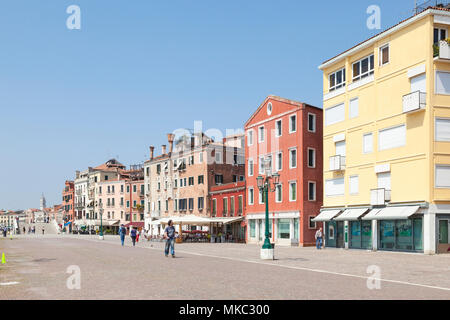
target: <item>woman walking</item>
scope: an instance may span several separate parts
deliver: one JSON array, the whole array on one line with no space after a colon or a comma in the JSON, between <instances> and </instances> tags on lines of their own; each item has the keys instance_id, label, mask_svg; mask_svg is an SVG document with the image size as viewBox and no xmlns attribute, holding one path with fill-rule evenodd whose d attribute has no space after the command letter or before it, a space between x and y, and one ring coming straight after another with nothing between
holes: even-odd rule
<instances>
[{"instance_id":1,"label":"woman walking","mask_svg":"<svg viewBox=\"0 0 450 320\"><path fill-rule=\"evenodd\" d=\"M130 231L130 235L132 240L133 246L134 247L136 242L137 232L136 228L132 228Z\"/></svg>"}]
</instances>

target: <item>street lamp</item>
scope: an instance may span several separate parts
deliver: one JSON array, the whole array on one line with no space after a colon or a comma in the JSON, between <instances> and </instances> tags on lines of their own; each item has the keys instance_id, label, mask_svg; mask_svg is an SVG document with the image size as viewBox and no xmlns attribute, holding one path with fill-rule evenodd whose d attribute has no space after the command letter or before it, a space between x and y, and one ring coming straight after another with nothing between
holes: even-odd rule
<instances>
[{"instance_id":1,"label":"street lamp","mask_svg":"<svg viewBox=\"0 0 450 320\"><path fill-rule=\"evenodd\" d=\"M103 232L102 224L102 220L103 212L104 212L103 208L100 208L99 212L100 210L101 223L100 228L99 239L102 240L104 239Z\"/></svg>"},{"instance_id":2,"label":"street lamp","mask_svg":"<svg viewBox=\"0 0 450 320\"><path fill-rule=\"evenodd\" d=\"M274 260L274 248L273 248L269 238L269 198L268 196L269 192L275 192L277 186L279 183L280 174L276 173L273 174L271 168L272 164L270 159L266 159L264 164L265 170L265 177L261 176L257 176L257 186L261 193L263 191L263 196L265 200L265 240L262 248L260 257L264 260Z\"/></svg>"}]
</instances>

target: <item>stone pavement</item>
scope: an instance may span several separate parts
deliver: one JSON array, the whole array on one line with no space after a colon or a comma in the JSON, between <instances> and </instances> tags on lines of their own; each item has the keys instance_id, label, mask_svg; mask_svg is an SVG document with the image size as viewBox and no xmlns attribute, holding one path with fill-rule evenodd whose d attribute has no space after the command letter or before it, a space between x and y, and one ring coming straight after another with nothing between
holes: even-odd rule
<instances>
[{"instance_id":1,"label":"stone pavement","mask_svg":"<svg viewBox=\"0 0 450 320\"><path fill-rule=\"evenodd\" d=\"M130 238L123 249L117 236L106 236L103 242L98 237L86 235L37 236L18 236L14 240L0 239L0 250L6 253L7 263L0 266L0 299L224 299L450 299L450 255L427 256L416 254L329 249L318 251L313 248L276 247L277 260L267 262L259 260L259 247L255 245L225 244L186 244L176 245L177 259L165 258L163 254L163 243L141 242L134 248L130 247ZM70 275L66 271L70 265L77 265L81 271L81 290L69 290L65 284ZM381 273L381 290L371 290L367 288L369 266L377 266Z\"/></svg>"}]
</instances>

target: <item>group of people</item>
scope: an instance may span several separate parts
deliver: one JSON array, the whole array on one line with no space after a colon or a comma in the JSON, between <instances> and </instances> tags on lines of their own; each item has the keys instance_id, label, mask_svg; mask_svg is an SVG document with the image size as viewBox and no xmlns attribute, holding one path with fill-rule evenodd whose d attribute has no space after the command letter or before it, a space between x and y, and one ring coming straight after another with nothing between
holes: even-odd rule
<instances>
[{"instance_id":1,"label":"group of people","mask_svg":"<svg viewBox=\"0 0 450 320\"><path fill-rule=\"evenodd\" d=\"M166 257L168 257L170 253L174 259L175 257L175 252L174 247L176 235L176 231L172 220L170 220L164 232L164 238L166 241L165 246L165 250L164 252ZM139 232L137 228L131 228L129 234L132 241L133 247L135 246L136 242L138 242L141 235L147 238L146 232L142 228ZM119 229L119 234L122 246L124 246L125 239L126 233L127 235L127 230L123 223Z\"/></svg>"}]
</instances>

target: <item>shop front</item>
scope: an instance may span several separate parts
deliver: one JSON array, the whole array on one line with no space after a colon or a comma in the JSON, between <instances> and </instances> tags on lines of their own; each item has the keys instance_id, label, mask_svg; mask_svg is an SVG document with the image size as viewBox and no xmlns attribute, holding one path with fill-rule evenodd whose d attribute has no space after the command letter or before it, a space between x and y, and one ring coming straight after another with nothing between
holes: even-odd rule
<instances>
[{"instance_id":1,"label":"shop front","mask_svg":"<svg viewBox=\"0 0 450 320\"><path fill-rule=\"evenodd\" d=\"M344 237L344 222L340 221L332 220L337 216L342 213L343 210L339 209L334 209L330 210L322 210L320 214L312 220L315 222L323 222L325 227L323 231L324 237L324 246L331 248L345 248Z\"/></svg>"},{"instance_id":2,"label":"shop front","mask_svg":"<svg viewBox=\"0 0 450 320\"><path fill-rule=\"evenodd\" d=\"M268 229L270 241L275 244L284 246L299 245L299 213L293 213L271 213L269 217L269 227ZM246 216L248 223L248 242L253 243L262 244L265 239L265 214L252 214Z\"/></svg>"},{"instance_id":3,"label":"shop front","mask_svg":"<svg viewBox=\"0 0 450 320\"><path fill-rule=\"evenodd\" d=\"M437 249L438 253L450 253L450 235L449 231L450 227L450 214L448 215L437 215L438 242Z\"/></svg>"}]
</instances>

